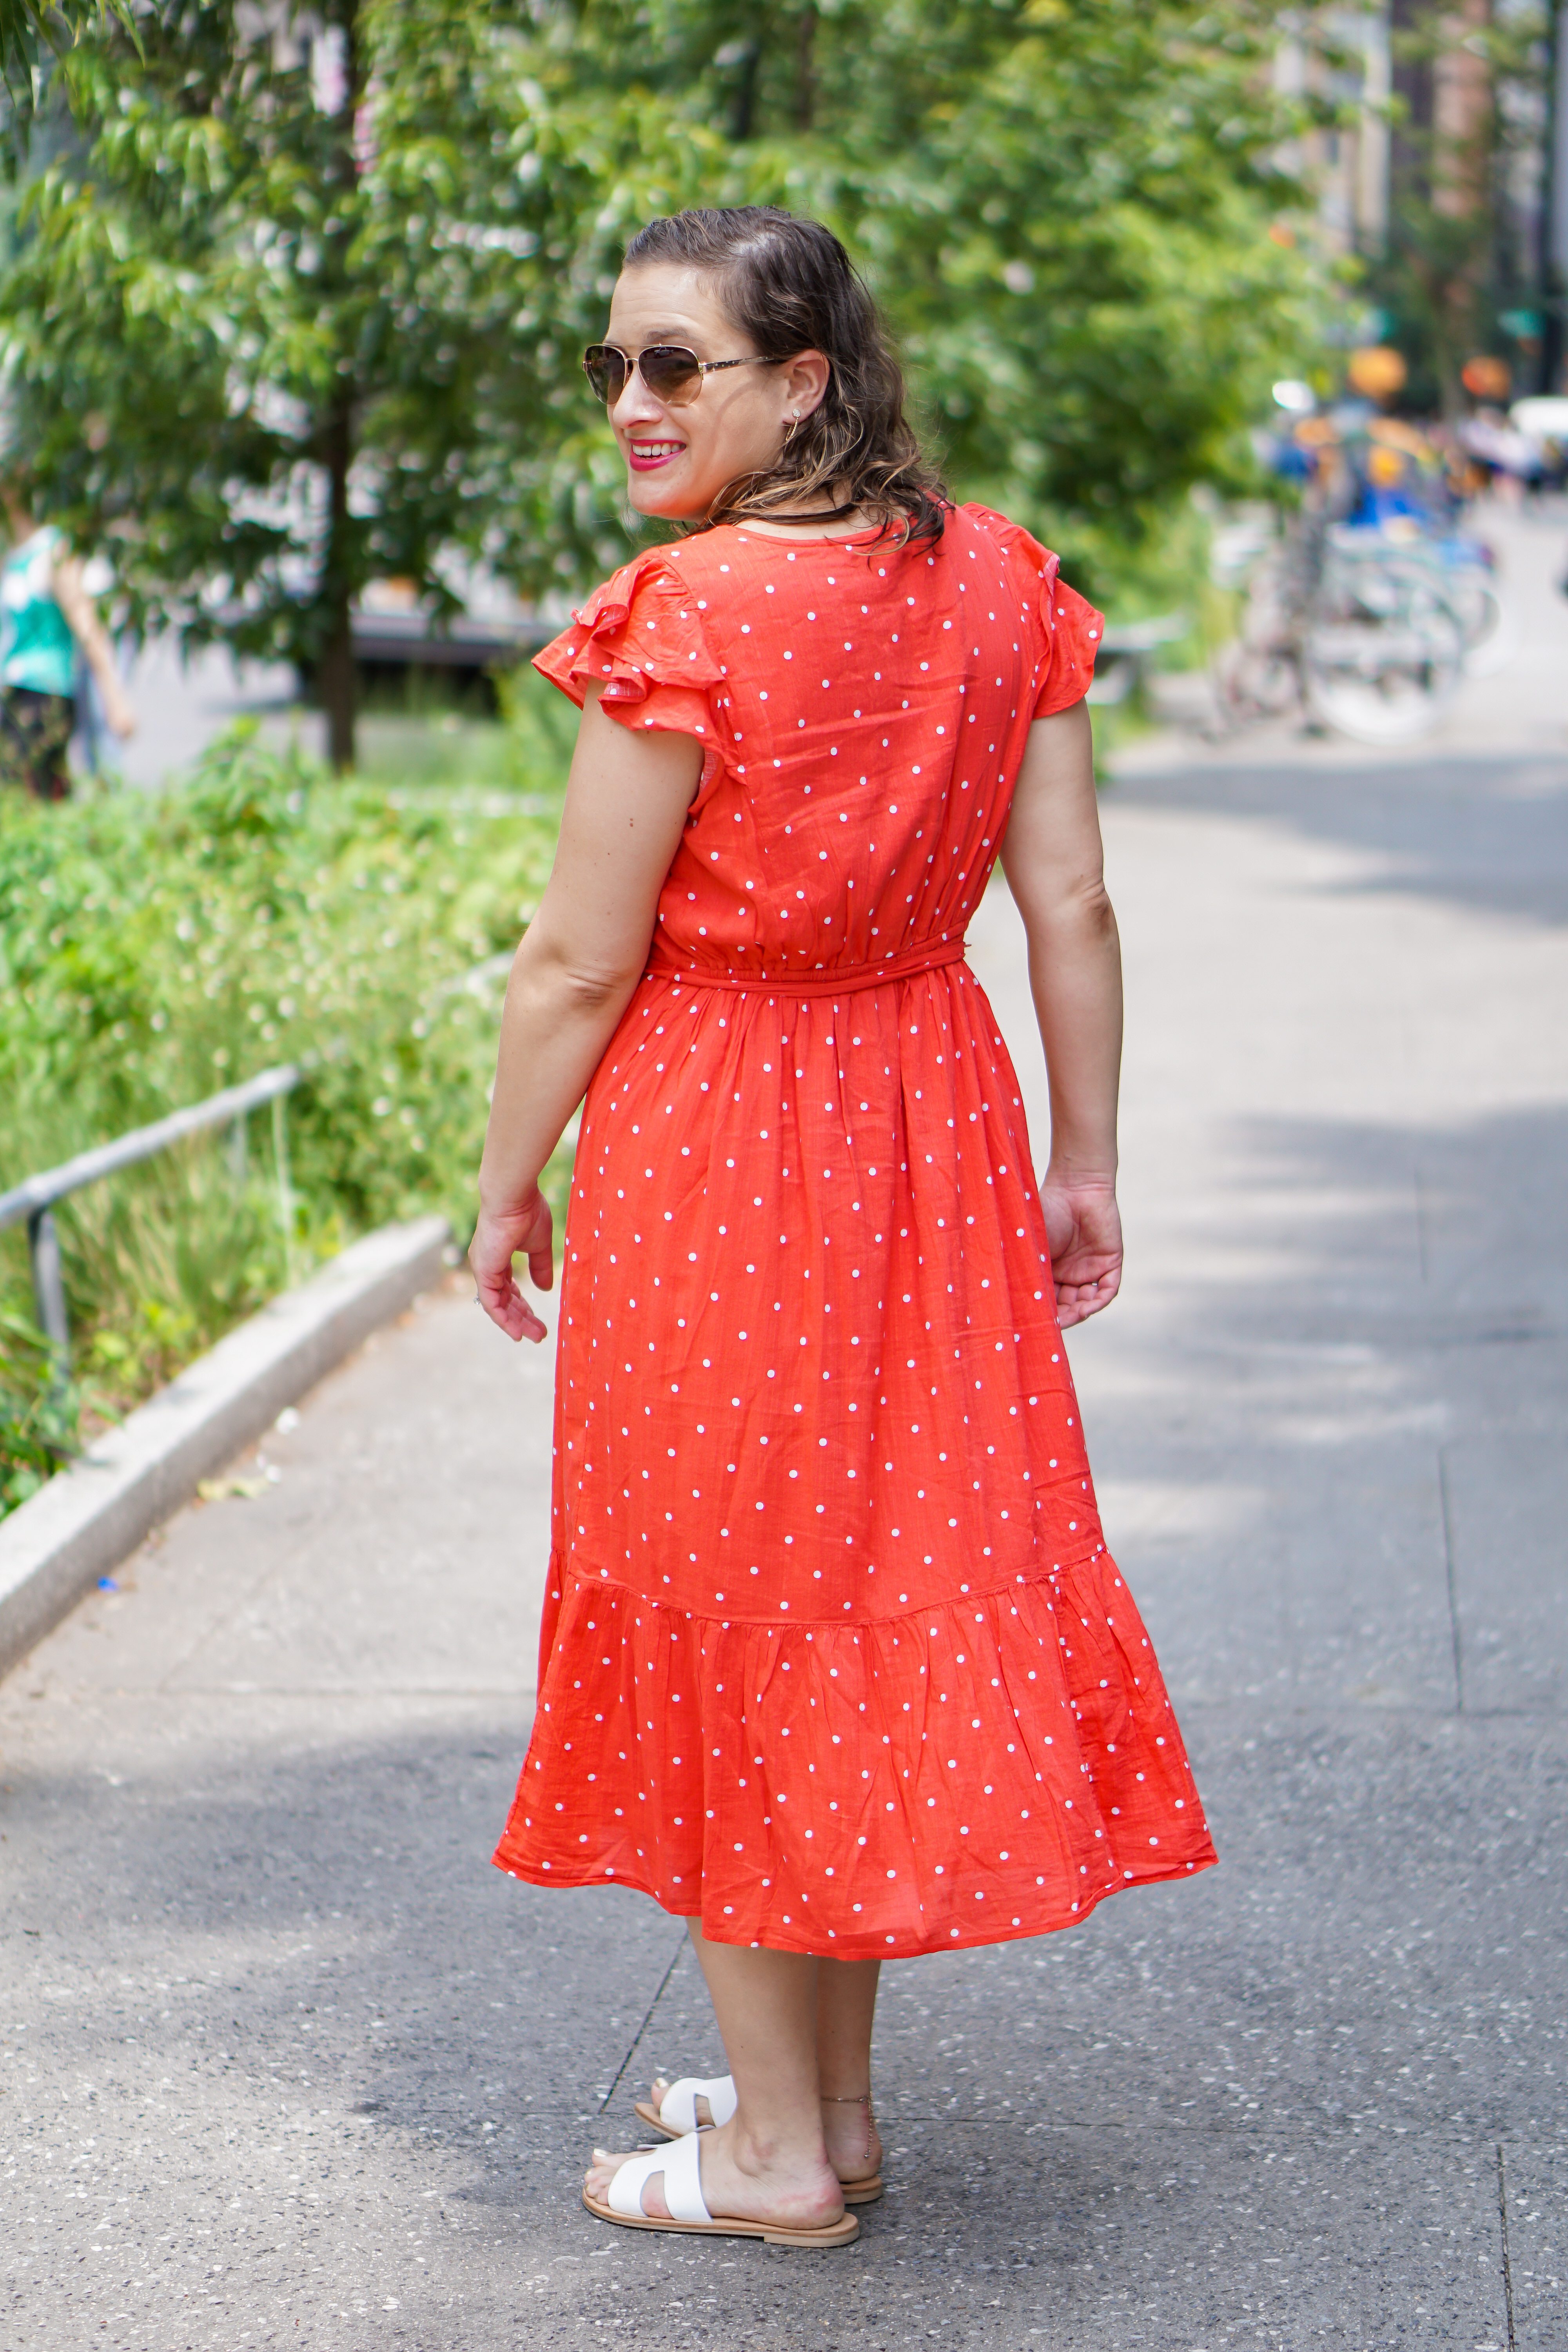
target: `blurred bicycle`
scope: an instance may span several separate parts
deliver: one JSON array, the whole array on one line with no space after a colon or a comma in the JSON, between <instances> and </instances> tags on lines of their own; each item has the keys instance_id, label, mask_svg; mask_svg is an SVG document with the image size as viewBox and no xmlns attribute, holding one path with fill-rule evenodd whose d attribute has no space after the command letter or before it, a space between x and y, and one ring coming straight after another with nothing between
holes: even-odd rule
<instances>
[{"instance_id":1,"label":"blurred bicycle","mask_svg":"<svg viewBox=\"0 0 1568 2352\"><path fill-rule=\"evenodd\" d=\"M1466 674L1467 625L1441 567L1422 551L1392 549L1373 535L1338 529L1321 512L1305 509L1288 520L1282 537L1260 548L1250 568L1246 604L1237 638L1218 656L1215 667L1215 698L1223 720L1229 728L1295 714L1309 729L1331 729L1370 746L1415 740L1436 723L1458 692Z\"/></svg>"},{"instance_id":2,"label":"blurred bicycle","mask_svg":"<svg viewBox=\"0 0 1568 2352\"><path fill-rule=\"evenodd\" d=\"M1448 599L1461 618L1466 642L1465 673L1471 677L1492 677L1506 667L1519 649L1522 635L1515 614L1501 594L1495 575L1495 559L1486 543L1458 533L1417 543L1412 553L1425 553L1443 568Z\"/></svg>"},{"instance_id":3,"label":"blurred bicycle","mask_svg":"<svg viewBox=\"0 0 1568 2352\"><path fill-rule=\"evenodd\" d=\"M1275 390L1291 422L1256 437L1259 455L1274 474L1300 485L1300 508L1282 521L1218 534L1214 550L1217 581L1247 591L1238 636L1214 666L1216 700L1227 726L1295 712L1309 728L1331 728L1370 745L1414 741L1437 723L1467 676L1490 675L1512 657L1518 634L1495 582L1489 550L1459 530L1460 501L1448 451L1434 435L1405 420L1379 415L1369 399L1347 400L1323 413L1305 384L1285 383Z\"/></svg>"},{"instance_id":4,"label":"blurred bicycle","mask_svg":"<svg viewBox=\"0 0 1568 2352\"><path fill-rule=\"evenodd\" d=\"M1334 534L1339 545L1371 556L1392 550L1405 560L1436 567L1465 631L1467 675L1493 676L1510 660L1519 645L1518 626L1497 585L1492 551L1459 528L1460 501L1454 492L1443 455L1430 436L1403 419L1371 419L1362 431L1342 436L1339 479L1323 483L1331 511L1344 510Z\"/></svg>"}]
</instances>

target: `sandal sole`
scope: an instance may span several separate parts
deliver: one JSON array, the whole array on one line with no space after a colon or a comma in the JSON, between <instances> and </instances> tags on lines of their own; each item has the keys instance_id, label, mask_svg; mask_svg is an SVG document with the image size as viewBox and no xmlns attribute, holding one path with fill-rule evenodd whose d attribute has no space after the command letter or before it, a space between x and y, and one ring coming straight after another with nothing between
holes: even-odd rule
<instances>
[{"instance_id":1,"label":"sandal sole","mask_svg":"<svg viewBox=\"0 0 1568 2352\"><path fill-rule=\"evenodd\" d=\"M767 2244L807 2250L832 2250L853 2242L860 2234L859 2220L847 2212L840 2221L821 2230L805 2231L720 2217L706 2223L681 2221L647 2216L622 2215L593 2198L584 2188L582 2202L593 2216L613 2225L668 2234L695 2234L762 2239Z\"/></svg>"}]
</instances>

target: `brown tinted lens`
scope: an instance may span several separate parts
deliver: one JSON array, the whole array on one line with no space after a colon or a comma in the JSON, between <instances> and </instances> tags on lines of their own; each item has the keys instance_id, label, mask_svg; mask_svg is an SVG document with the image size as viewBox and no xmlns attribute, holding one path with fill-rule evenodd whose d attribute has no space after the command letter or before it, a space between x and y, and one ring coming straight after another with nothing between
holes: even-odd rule
<instances>
[{"instance_id":1,"label":"brown tinted lens","mask_svg":"<svg viewBox=\"0 0 1568 2352\"><path fill-rule=\"evenodd\" d=\"M611 406L619 399L626 380L627 370L626 359L618 349L607 345L591 346L584 354L583 364L595 400Z\"/></svg>"},{"instance_id":2,"label":"brown tinted lens","mask_svg":"<svg viewBox=\"0 0 1568 2352\"><path fill-rule=\"evenodd\" d=\"M653 396L668 405L686 404L695 398L702 383L701 364L693 351L679 346L653 346L638 354L638 366L645 383Z\"/></svg>"}]
</instances>

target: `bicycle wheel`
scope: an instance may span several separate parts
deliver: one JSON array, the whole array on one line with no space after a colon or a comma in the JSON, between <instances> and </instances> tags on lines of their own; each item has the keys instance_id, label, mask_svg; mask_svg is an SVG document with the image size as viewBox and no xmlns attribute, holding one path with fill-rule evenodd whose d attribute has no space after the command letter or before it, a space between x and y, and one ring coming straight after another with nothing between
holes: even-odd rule
<instances>
[{"instance_id":1,"label":"bicycle wheel","mask_svg":"<svg viewBox=\"0 0 1568 2352\"><path fill-rule=\"evenodd\" d=\"M1508 666L1520 646L1520 630L1511 610L1504 602L1493 579L1484 570L1467 568L1449 571L1446 579L1446 594L1461 619L1466 639L1465 670L1468 677L1491 677Z\"/></svg>"},{"instance_id":2,"label":"bicycle wheel","mask_svg":"<svg viewBox=\"0 0 1568 2352\"><path fill-rule=\"evenodd\" d=\"M1307 703L1316 718L1355 740L1381 746L1415 740L1436 724L1463 682L1465 630L1439 577L1426 566L1379 558L1347 558L1342 553L1329 562L1315 595L1301 650Z\"/></svg>"},{"instance_id":3,"label":"bicycle wheel","mask_svg":"<svg viewBox=\"0 0 1568 2352\"><path fill-rule=\"evenodd\" d=\"M1225 722L1236 726L1286 715L1300 707L1301 685L1296 658L1289 571L1281 555L1275 551L1256 567L1250 581L1248 600L1238 637L1221 649L1211 666L1216 701Z\"/></svg>"},{"instance_id":4,"label":"bicycle wheel","mask_svg":"<svg viewBox=\"0 0 1568 2352\"><path fill-rule=\"evenodd\" d=\"M1300 707L1300 681L1293 653L1282 645L1253 645L1238 640L1223 648L1211 666L1215 698L1223 719L1231 726L1242 726L1263 719L1284 716Z\"/></svg>"}]
</instances>

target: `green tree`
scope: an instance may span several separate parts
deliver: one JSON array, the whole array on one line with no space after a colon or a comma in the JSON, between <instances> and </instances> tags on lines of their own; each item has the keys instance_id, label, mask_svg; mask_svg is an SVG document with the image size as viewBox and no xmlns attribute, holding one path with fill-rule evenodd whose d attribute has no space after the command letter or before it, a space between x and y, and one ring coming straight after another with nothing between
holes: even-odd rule
<instances>
[{"instance_id":1,"label":"green tree","mask_svg":"<svg viewBox=\"0 0 1568 2352\"><path fill-rule=\"evenodd\" d=\"M821 14L811 52L815 118L826 154L799 159L781 142L763 168L776 193L832 212L885 288L956 484L1026 518L1104 568L1197 478L1234 469L1239 430L1311 329L1303 262L1269 236L1279 208L1296 198L1271 162L1282 123L1262 72L1275 32L1268 13L1118 0L1035 0L1000 10L984 1L915 8ZM863 111L876 125L869 149L855 133Z\"/></svg>"},{"instance_id":2,"label":"green tree","mask_svg":"<svg viewBox=\"0 0 1568 2352\"><path fill-rule=\"evenodd\" d=\"M108 15L110 0L64 0L58 5L37 0L0 0L0 77L14 103L26 114L31 111L38 79L51 61L75 43L87 25ZM129 8L115 0L117 9L129 22Z\"/></svg>"},{"instance_id":3,"label":"green tree","mask_svg":"<svg viewBox=\"0 0 1568 2352\"><path fill-rule=\"evenodd\" d=\"M528 453L570 442L590 418L575 362L584 220L603 209L605 182L624 170L646 204L681 199L638 172L627 108L580 120L556 66L557 100L530 79L528 45L480 9L433 0L329 0L313 39L266 28L233 0L190 0L138 20L139 49L114 23L89 31L58 70L79 135L33 183L21 210L21 247L2 294L15 428L58 516L84 542L110 549L131 619L297 663L316 677L336 765L353 763L354 704L350 609L371 577L410 576L439 612L456 603L449 562L514 549L536 469ZM594 556L574 543L570 569Z\"/></svg>"},{"instance_id":4,"label":"green tree","mask_svg":"<svg viewBox=\"0 0 1568 2352\"><path fill-rule=\"evenodd\" d=\"M236 0L166 0L123 23L96 20L57 68L73 133L28 190L0 309L16 430L62 522L113 555L130 617L299 662L318 678L336 762L353 760L352 601L376 574L411 576L439 611L455 601L458 561L487 562L531 593L575 585L624 553L630 530L612 443L586 401L576 354L599 331L625 237L648 215L695 202L778 201L827 218L862 259L896 322L960 495L988 497L1053 536L1106 580L1174 497L1221 463L1260 386L1306 332L1302 266L1267 234L1284 191L1268 160L1283 126L1262 69L1271 22L1246 0L542 0L524 11L466 0L325 0L310 43Z\"/></svg>"}]
</instances>

